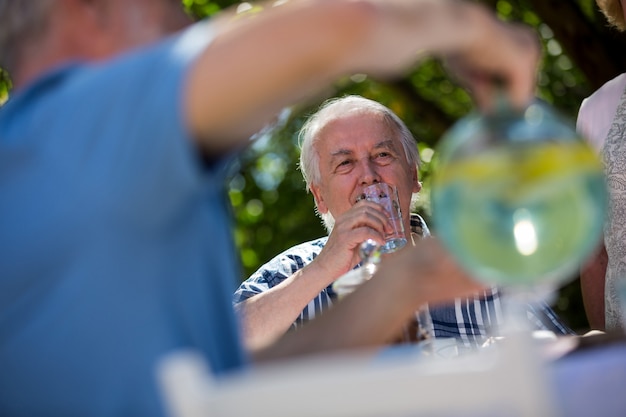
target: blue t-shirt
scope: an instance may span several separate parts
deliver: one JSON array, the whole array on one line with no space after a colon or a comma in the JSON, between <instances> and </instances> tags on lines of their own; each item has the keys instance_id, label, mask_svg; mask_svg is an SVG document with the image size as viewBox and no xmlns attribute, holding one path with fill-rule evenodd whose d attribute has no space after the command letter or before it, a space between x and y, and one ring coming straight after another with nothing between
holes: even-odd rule
<instances>
[{"instance_id":1,"label":"blue t-shirt","mask_svg":"<svg viewBox=\"0 0 626 417\"><path fill-rule=\"evenodd\" d=\"M160 416L164 413L155 376L155 364L166 354L181 348L194 348L204 354L216 374L238 367L246 362L230 300L238 279L239 267L231 236L229 209L224 191L228 158L203 162L183 126L181 104L182 81L192 59L211 36L204 22L161 43L104 64L73 64L56 69L13 97L0 110L0 415L23 416Z\"/></svg>"}]
</instances>

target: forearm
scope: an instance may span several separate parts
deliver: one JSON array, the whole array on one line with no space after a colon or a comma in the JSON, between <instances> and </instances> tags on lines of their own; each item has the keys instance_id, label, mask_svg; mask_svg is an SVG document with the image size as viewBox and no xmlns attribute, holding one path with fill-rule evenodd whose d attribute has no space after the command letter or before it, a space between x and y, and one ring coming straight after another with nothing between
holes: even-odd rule
<instances>
[{"instance_id":1,"label":"forearm","mask_svg":"<svg viewBox=\"0 0 626 417\"><path fill-rule=\"evenodd\" d=\"M585 265L581 268L580 277L581 289L584 307L591 329L605 330L605 278L608 259L605 247L602 244Z\"/></svg>"},{"instance_id":2,"label":"forearm","mask_svg":"<svg viewBox=\"0 0 626 417\"><path fill-rule=\"evenodd\" d=\"M262 12L239 23L219 25L217 37L193 65L189 74L184 97L187 122L191 130L208 152L219 152L245 143L247 137L268 122L281 108L318 94L340 76L357 72L386 76L400 74L416 62L420 53L456 54L471 67L501 75L507 81L512 81L516 102L531 97L534 80L527 67L534 65L527 52L515 42L513 32L502 25L485 8L469 2L445 0L297 0Z\"/></svg>"},{"instance_id":3,"label":"forearm","mask_svg":"<svg viewBox=\"0 0 626 417\"><path fill-rule=\"evenodd\" d=\"M318 267L315 261L306 267L298 271L278 285L239 304L236 307L241 319L243 334L245 343L250 349L255 350L267 345L285 334L309 302L319 295L334 277L328 277L324 271Z\"/></svg>"},{"instance_id":4,"label":"forearm","mask_svg":"<svg viewBox=\"0 0 626 417\"><path fill-rule=\"evenodd\" d=\"M302 329L285 335L268 349L261 349L253 352L255 360L261 362L289 357L349 349L380 346L392 340L413 314L419 301L414 299L407 300L408 293L403 285L399 285L397 280L383 284L384 276L379 279L372 279L361 286L358 291L345 297L330 310L305 325ZM367 320L363 319L362 315L367 316ZM385 296L380 296L384 292Z\"/></svg>"},{"instance_id":5,"label":"forearm","mask_svg":"<svg viewBox=\"0 0 626 417\"><path fill-rule=\"evenodd\" d=\"M347 71L338 62L342 60L341 55L347 53L367 29L369 17L366 8L341 0L316 2L305 0L295 1L264 11L241 22L224 25L227 29L220 33L192 68L187 88L187 104L189 121L195 134L209 150L232 147L232 141L243 141L265 124L284 107L311 96L330 85L331 81Z\"/></svg>"},{"instance_id":6,"label":"forearm","mask_svg":"<svg viewBox=\"0 0 626 417\"><path fill-rule=\"evenodd\" d=\"M260 360L271 360L291 356L303 355L328 351L377 346L388 342L399 333L402 327L420 306L428 302L438 303L451 300L456 297L465 297L485 289L482 285L476 283L464 272L433 237L416 243L416 247L408 247L395 254L393 260L383 261L374 277L362 285L353 293L347 296L320 317L310 322L297 332L289 333L282 338L269 349L255 352L255 359Z\"/></svg>"}]
</instances>

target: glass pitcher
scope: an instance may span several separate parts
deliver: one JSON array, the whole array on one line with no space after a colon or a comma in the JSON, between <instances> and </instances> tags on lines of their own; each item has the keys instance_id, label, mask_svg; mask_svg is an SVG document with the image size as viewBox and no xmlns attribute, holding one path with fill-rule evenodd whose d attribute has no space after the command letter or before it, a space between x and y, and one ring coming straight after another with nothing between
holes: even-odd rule
<instances>
[{"instance_id":1,"label":"glass pitcher","mask_svg":"<svg viewBox=\"0 0 626 417\"><path fill-rule=\"evenodd\" d=\"M598 243L603 228L607 199L602 163L588 143L578 135L570 123L545 104L536 102L522 110L515 110L501 101L492 114L473 113L457 122L442 138L433 176L432 197L433 225L436 233L464 268L477 279L492 285L510 286L559 285L576 276L577 269Z\"/></svg>"}]
</instances>

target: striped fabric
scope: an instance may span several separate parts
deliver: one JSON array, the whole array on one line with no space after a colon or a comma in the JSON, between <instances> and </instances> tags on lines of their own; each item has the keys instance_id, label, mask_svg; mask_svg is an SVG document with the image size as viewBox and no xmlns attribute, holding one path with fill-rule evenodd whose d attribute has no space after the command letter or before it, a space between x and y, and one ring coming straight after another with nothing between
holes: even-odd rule
<instances>
[{"instance_id":1,"label":"striped fabric","mask_svg":"<svg viewBox=\"0 0 626 417\"><path fill-rule=\"evenodd\" d=\"M466 347L470 348L482 345L489 336L494 334L503 321L503 314L501 302L501 292L495 287L476 298L457 299L451 304L440 306L429 306L428 310L435 337L455 337ZM324 237L297 245L280 254L264 265L239 286L233 297L234 305L242 302L275 286L312 261L319 254L328 238ZM559 318L554 311L544 302L537 305L525 305L526 315L531 328L538 330L548 330L558 334L574 334ZM337 296L329 285L306 306L292 326L294 330L332 305ZM430 235L429 229L422 218L416 214L411 214L411 230L414 236L422 238Z\"/></svg>"}]
</instances>

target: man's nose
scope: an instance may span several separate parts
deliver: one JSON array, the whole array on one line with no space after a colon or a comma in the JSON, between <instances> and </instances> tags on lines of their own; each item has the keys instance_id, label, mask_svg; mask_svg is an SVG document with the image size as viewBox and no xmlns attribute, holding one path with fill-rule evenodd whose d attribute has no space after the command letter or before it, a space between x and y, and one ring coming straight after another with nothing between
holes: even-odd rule
<instances>
[{"instance_id":1,"label":"man's nose","mask_svg":"<svg viewBox=\"0 0 626 417\"><path fill-rule=\"evenodd\" d=\"M376 168L378 168L372 162L367 160L368 161L361 161L360 166L360 176L359 181L361 185L368 185L381 182L381 178Z\"/></svg>"}]
</instances>

